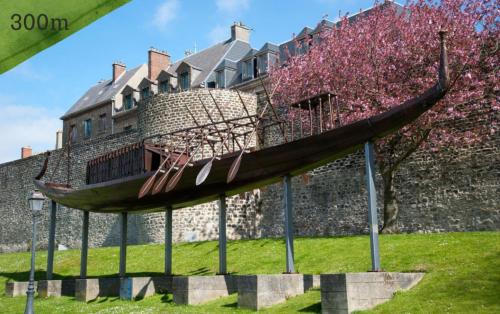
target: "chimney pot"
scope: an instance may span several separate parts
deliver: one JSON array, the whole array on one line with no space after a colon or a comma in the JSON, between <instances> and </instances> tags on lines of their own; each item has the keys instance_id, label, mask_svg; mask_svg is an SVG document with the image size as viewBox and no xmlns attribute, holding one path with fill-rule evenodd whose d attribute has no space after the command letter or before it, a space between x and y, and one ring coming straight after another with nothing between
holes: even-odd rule
<instances>
[{"instance_id":1,"label":"chimney pot","mask_svg":"<svg viewBox=\"0 0 500 314\"><path fill-rule=\"evenodd\" d=\"M236 21L231 27L231 41L238 40L248 43L250 42L250 33L251 29L240 21L240 22L236 23Z\"/></svg>"},{"instance_id":2,"label":"chimney pot","mask_svg":"<svg viewBox=\"0 0 500 314\"><path fill-rule=\"evenodd\" d=\"M32 148L30 146L26 146L21 148L21 157L22 159L27 158L31 156L32 156Z\"/></svg>"},{"instance_id":3,"label":"chimney pot","mask_svg":"<svg viewBox=\"0 0 500 314\"><path fill-rule=\"evenodd\" d=\"M170 57L167 52L151 47L148 52L148 78L153 81L155 81L162 70L167 69L170 64Z\"/></svg>"},{"instance_id":4,"label":"chimney pot","mask_svg":"<svg viewBox=\"0 0 500 314\"><path fill-rule=\"evenodd\" d=\"M126 66L123 62L117 61L116 61L112 64L113 72L113 82L115 82L126 70Z\"/></svg>"}]
</instances>

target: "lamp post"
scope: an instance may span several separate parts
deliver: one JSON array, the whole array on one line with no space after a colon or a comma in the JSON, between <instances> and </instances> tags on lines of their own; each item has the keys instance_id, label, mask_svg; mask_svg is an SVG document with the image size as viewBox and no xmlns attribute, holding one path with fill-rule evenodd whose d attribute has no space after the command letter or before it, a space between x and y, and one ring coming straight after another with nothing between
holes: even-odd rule
<instances>
[{"instance_id":1,"label":"lamp post","mask_svg":"<svg viewBox=\"0 0 500 314\"><path fill-rule=\"evenodd\" d=\"M35 289L34 288L35 257L36 228L36 218L38 214L42 209L45 198L38 190L34 190L28 199L29 206L32 213L33 219L32 239L31 248L31 265L27 295L27 301L25 310L24 314L34 314L33 306Z\"/></svg>"}]
</instances>

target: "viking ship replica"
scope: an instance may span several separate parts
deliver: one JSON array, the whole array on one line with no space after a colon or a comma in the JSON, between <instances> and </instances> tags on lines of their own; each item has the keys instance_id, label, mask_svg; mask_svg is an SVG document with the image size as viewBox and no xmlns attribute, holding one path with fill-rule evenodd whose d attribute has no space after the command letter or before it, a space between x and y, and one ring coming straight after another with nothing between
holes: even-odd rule
<instances>
[{"instance_id":1,"label":"viking ship replica","mask_svg":"<svg viewBox=\"0 0 500 314\"><path fill-rule=\"evenodd\" d=\"M422 94L403 103L383 113L345 125L340 125L337 96L332 93L326 93L288 105L300 112L298 120L279 118L271 102L272 94L265 90L267 101L261 112L251 116L240 96L242 111L247 115L234 119L224 119L222 112L217 105L222 121L215 121L200 98L201 103L212 123L203 125L198 124L194 115L187 109L196 126L165 134L161 134L145 138L141 142L123 147L87 162L86 185L80 188L73 188L67 184L45 182L41 179L47 167L48 158L41 172L35 179L34 183L39 190L52 200L67 207L95 212L143 212L164 211L166 206L177 209L215 200L222 195L229 196L277 182L285 175L296 176L345 156L360 149L365 142L380 138L412 122L438 102L446 94L450 83L444 30L440 35L440 61L438 81ZM261 140L261 130L272 126L279 128L283 137L283 143L267 148L253 149ZM309 126L303 127L304 120L309 120Z\"/></svg>"}]
</instances>

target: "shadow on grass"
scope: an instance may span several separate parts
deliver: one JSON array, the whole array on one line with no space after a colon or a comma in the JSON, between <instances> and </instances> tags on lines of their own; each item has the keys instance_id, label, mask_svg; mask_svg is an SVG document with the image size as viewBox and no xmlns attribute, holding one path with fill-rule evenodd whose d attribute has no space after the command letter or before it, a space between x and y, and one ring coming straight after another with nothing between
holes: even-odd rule
<instances>
[{"instance_id":1,"label":"shadow on grass","mask_svg":"<svg viewBox=\"0 0 500 314\"><path fill-rule=\"evenodd\" d=\"M190 275L203 275L210 274L211 272L209 268L205 267L201 267L188 273Z\"/></svg>"},{"instance_id":2,"label":"shadow on grass","mask_svg":"<svg viewBox=\"0 0 500 314\"><path fill-rule=\"evenodd\" d=\"M29 271L24 271L20 272L0 272L0 277L3 277L7 279L6 281L18 281L20 282L29 280ZM166 276L161 272L127 272L125 277L161 277ZM81 278L77 275L72 276L57 274L59 273L53 273L52 280L73 279L78 279ZM35 270L35 281L47 279L47 272L44 270ZM115 278L119 277L119 273L109 274L98 276L89 276L85 279L108 278ZM192 274L206 274L210 273L208 268L204 267L205 268L200 268L192 272Z\"/></svg>"},{"instance_id":3,"label":"shadow on grass","mask_svg":"<svg viewBox=\"0 0 500 314\"><path fill-rule=\"evenodd\" d=\"M169 294L164 294L161 298L161 302L164 303L173 303L173 295Z\"/></svg>"},{"instance_id":4,"label":"shadow on grass","mask_svg":"<svg viewBox=\"0 0 500 314\"><path fill-rule=\"evenodd\" d=\"M299 310L298 311L298 312L305 313L321 313L321 302L320 302L313 304L307 307L303 308Z\"/></svg>"},{"instance_id":5,"label":"shadow on grass","mask_svg":"<svg viewBox=\"0 0 500 314\"><path fill-rule=\"evenodd\" d=\"M237 308L238 303L236 302L232 302L234 303L230 303L222 305L222 307L233 308Z\"/></svg>"},{"instance_id":6,"label":"shadow on grass","mask_svg":"<svg viewBox=\"0 0 500 314\"><path fill-rule=\"evenodd\" d=\"M7 279L7 281L28 281L29 279L29 275L30 271L23 271L19 272L0 272L0 277L8 278ZM45 280L47 277L47 272L44 270L36 270L35 273L35 280ZM66 276L55 273L53 275L53 279L68 279L73 278L70 276Z\"/></svg>"}]
</instances>

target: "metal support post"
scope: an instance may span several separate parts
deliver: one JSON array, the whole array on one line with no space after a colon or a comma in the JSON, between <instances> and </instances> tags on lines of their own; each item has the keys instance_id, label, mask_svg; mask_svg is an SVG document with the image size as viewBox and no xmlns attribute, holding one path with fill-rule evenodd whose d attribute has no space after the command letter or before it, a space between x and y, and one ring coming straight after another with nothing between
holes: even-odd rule
<instances>
[{"instance_id":1,"label":"metal support post","mask_svg":"<svg viewBox=\"0 0 500 314\"><path fill-rule=\"evenodd\" d=\"M87 274L87 270L88 248L88 243L89 221L89 212L84 210L83 214L82 235L81 251L80 272L80 279L86 279Z\"/></svg>"},{"instance_id":2,"label":"metal support post","mask_svg":"<svg viewBox=\"0 0 500 314\"><path fill-rule=\"evenodd\" d=\"M365 143L365 154L366 176L366 185L368 193L368 206L369 212L368 216L369 220L370 239L370 243L372 266L372 271L380 271L379 241L378 236L378 226L377 205L375 181L374 153L373 142L369 141Z\"/></svg>"},{"instance_id":3,"label":"metal support post","mask_svg":"<svg viewBox=\"0 0 500 314\"><path fill-rule=\"evenodd\" d=\"M172 207L168 206L167 206L165 214L165 275L169 275L168 276L172 275L172 216L173 212Z\"/></svg>"},{"instance_id":4,"label":"metal support post","mask_svg":"<svg viewBox=\"0 0 500 314\"><path fill-rule=\"evenodd\" d=\"M127 238L127 212L122 212L120 218L121 216L120 223L121 229L120 236L121 234L120 251L119 276L121 277L125 277L126 273L126 260Z\"/></svg>"},{"instance_id":5,"label":"metal support post","mask_svg":"<svg viewBox=\"0 0 500 314\"><path fill-rule=\"evenodd\" d=\"M288 174L284 178L284 199L285 221L285 229L286 251L286 273L295 273L294 260L293 227L293 214L292 193L291 178Z\"/></svg>"},{"instance_id":6,"label":"metal support post","mask_svg":"<svg viewBox=\"0 0 500 314\"><path fill-rule=\"evenodd\" d=\"M226 252L226 242L227 244L226 237L226 199L225 195L220 195L219 202L219 274L227 274L227 265L226 260L227 256Z\"/></svg>"}]
</instances>

